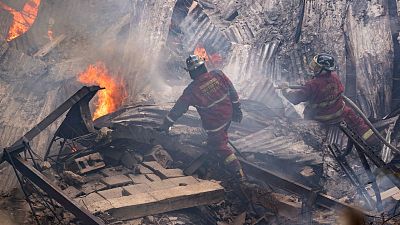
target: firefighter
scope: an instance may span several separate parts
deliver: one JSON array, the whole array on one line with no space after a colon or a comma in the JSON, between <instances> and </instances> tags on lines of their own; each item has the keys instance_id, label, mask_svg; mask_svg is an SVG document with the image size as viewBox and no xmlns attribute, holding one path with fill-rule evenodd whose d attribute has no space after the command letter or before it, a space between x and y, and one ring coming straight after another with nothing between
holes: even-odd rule
<instances>
[{"instance_id":1,"label":"firefighter","mask_svg":"<svg viewBox=\"0 0 400 225\"><path fill-rule=\"evenodd\" d=\"M304 112L304 117L307 119L312 119L320 122L326 125L337 125L340 121L345 121L348 125L351 128L370 145L375 146L378 144L378 140L373 132L362 118L356 114L354 110L345 104L342 95L344 91L344 87L340 80L340 79L335 70L335 60L331 55L322 53L314 56L309 66L314 75L311 80L307 81L300 89L292 90L288 88L288 84L282 85L282 94L292 103L296 105L302 102L307 102Z\"/></svg>"},{"instance_id":2,"label":"firefighter","mask_svg":"<svg viewBox=\"0 0 400 225\"><path fill-rule=\"evenodd\" d=\"M158 131L168 132L170 128L175 122L179 118L188 110L189 106L195 107L200 115L203 127L207 133L207 145L209 150L214 150L219 158L223 161L227 169L234 174L235 177L242 181L244 180L244 174L240 162L232 150L228 146L228 131L231 121L240 123L243 117L238 95L232 83L229 79L222 71L218 70L208 71L206 67L204 59L196 55L190 55L186 60L187 69L193 81L189 84L168 114L164 119L163 123L158 129Z\"/></svg>"}]
</instances>

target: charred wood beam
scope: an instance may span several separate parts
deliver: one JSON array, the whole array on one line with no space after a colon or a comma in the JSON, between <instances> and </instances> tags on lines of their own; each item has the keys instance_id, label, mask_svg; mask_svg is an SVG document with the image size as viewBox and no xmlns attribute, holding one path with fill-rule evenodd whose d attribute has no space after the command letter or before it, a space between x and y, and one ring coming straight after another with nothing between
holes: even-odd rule
<instances>
[{"instance_id":1,"label":"charred wood beam","mask_svg":"<svg viewBox=\"0 0 400 225\"><path fill-rule=\"evenodd\" d=\"M385 163L381 158L374 153L375 149L370 146L368 146L364 140L357 135L354 131L349 128L345 122L341 122L340 124L340 128L345 134L355 145L358 151L362 152L365 156L369 158L372 163L379 168L384 170L387 171L387 176L391 181L394 185L400 188L400 179L394 175L400 173L400 170L393 166Z\"/></svg>"},{"instance_id":2,"label":"charred wood beam","mask_svg":"<svg viewBox=\"0 0 400 225\"><path fill-rule=\"evenodd\" d=\"M295 35L294 40L295 38L295 43L298 43L300 41L300 37L301 37L303 23L305 11L305 0L301 0L300 5L301 9L299 17L299 20L296 28Z\"/></svg>"},{"instance_id":3,"label":"charred wood beam","mask_svg":"<svg viewBox=\"0 0 400 225\"><path fill-rule=\"evenodd\" d=\"M355 209L355 207L349 205L341 202L334 198L330 196L320 193L316 193L314 189L301 184L284 177L266 169L256 165L243 159L240 159L246 173L252 176L265 181L269 184L283 190L293 193L302 197L308 198L314 196L315 196L315 203L320 206L329 209ZM363 213L366 215L370 215L370 213L364 211Z\"/></svg>"},{"instance_id":4,"label":"charred wood beam","mask_svg":"<svg viewBox=\"0 0 400 225\"><path fill-rule=\"evenodd\" d=\"M91 86L89 87L85 86L79 90L72 96L61 105L34 127L30 130L21 138L17 141L11 146L11 149L22 144L23 142L27 142L26 143L30 141L39 134L56 120L63 114L78 102L84 98L88 98L91 99L97 92L97 91L101 89L99 86Z\"/></svg>"},{"instance_id":5,"label":"charred wood beam","mask_svg":"<svg viewBox=\"0 0 400 225\"><path fill-rule=\"evenodd\" d=\"M371 209L373 208L374 202L372 198L368 193L364 186L363 186L361 182L356 175L354 171L348 163L348 162L345 157L348 153L346 154L345 152L342 156L340 149L339 149L336 144L333 144L328 146L328 147L332 154L334 158L337 162L340 167L350 181L356 188L360 196L362 196L369 207Z\"/></svg>"},{"instance_id":6,"label":"charred wood beam","mask_svg":"<svg viewBox=\"0 0 400 225\"><path fill-rule=\"evenodd\" d=\"M98 86L89 86L91 87L84 86L55 110L10 147L1 152L0 159L0 163L6 161L12 165L14 169L29 179L33 183L47 194L51 198L55 200L62 206L73 214L85 224L92 225L103 225L105 223L85 209L80 207L47 179L47 178L26 161L22 160L18 154L27 150L28 143L67 111L72 108L80 108L82 104L86 104L88 109L88 103L101 88ZM85 120L92 120L91 116L89 111L89 115L80 115ZM80 126L83 124L71 124L69 126ZM84 122L85 125L88 125Z\"/></svg>"},{"instance_id":7,"label":"charred wood beam","mask_svg":"<svg viewBox=\"0 0 400 225\"><path fill-rule=\"evenodd\" d=\"M54 185L42 174L27 162L17 155L6 154L5 160L14 166L20 173L26 177L33 183L45 192L49 196L58 202L62 206L73 214L85 224L92 225L101 225L106 224L98 218L93 215L86 209L78 206L75 202L68 197L58 188ZM25 151L25 146L24 143L21 147L21 151Z\"/></svg>"},{"instance_id":8,"label":"charred wood beam","mask_svg":"<svg viewBox=\"0 0 400 225\"><path fill-rule=\"evenodd\" d=\"M400 19L399 17L397 4L396 0L388 0L387 2L387 6L389 14L391 24L391 28L393 44L394 55L393 74L393 78L392 99L392 108L395 107L400 107L400 42L399 38L400 26Z\"/></svg>"}]
</instances>

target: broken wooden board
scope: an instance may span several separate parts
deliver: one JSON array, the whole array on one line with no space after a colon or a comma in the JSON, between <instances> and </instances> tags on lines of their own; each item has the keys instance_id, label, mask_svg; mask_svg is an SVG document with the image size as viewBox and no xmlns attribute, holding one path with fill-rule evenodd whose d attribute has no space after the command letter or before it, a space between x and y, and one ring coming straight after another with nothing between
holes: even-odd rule
<instances>
[{"instance_id":1,"label":"broken wooden board","mask_svg":"<svg viewBox=\"0 0 400 225\"><path fill-rule=\"evenodd\" d=\"M49 52L59 45L66 37L66 35L62 34L61 34L53 40L45 45L33 55L36 57L42 57L46 56Z\"/></svg>"},{"instance_id":2,"label":"broken wooden board","mask_svg":"<svg viewBox=\"0 0 400 225\"><path fill-rule=\"evenodd\" d=\"M94 202L89 200L84 201L86 207L93 213L105 212L116 218L123 220L139 218L147 215L151 215L187 208L203 205L213 204L223 200L224 198L224 190L222 186L217 183L208 181L203 181L185 186L176 186L171 188L135 194L135 195L126 196L99 201ZM90 205L86 203L91 202Z\"/></svg>"}]
</instances>

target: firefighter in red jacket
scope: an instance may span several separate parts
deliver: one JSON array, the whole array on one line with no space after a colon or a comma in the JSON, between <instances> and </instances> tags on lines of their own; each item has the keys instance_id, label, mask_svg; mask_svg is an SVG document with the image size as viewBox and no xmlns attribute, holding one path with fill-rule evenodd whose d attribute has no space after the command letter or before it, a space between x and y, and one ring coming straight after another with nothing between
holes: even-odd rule
<instances>
[{"instance_id":1,"label":"firefighter in red jacket","mask_svg":"<svg viewBox=\"0 0 400 225\"><path fill-rule=\"evenodd\" d=\"M195 55L191 55L186 59L187 70L193 80L185 90L176 103L165 118L163 123L158 130L167 132L177 119L187 112L189 106L194 106L197 110L200 116L203 128L207 131L207 144L209 149L216 150L217 155L224 163L231 172L238 178L244 180L244 174L240 162L233 152L228 146L228 131L231 121L237 122L241 122L243 115L241 109L238 95L232 83L229 79L222 71L218 70L208 71L206 67L203 59Z\"/></svg>"},{"instance_id":2,"label":"firefighter in red jacket","mask_svg":"<svg viewBox=\"0 0 400 225\"><path fill-rule=\"evenodd\" d=\"M335 125L342 121L344 121L369 144L374 145L378 144L377 138L364 120L353 111L353 109L345 105L342 95L344 91L344 87L335 71L335 61L333 57L327 54L317 54L310 63L310 69L313 71L314 75L313 79L309 80L301 89L289 90L287 84L282 86L282 93L290 102L296 105L302 102L306 102L308 103L304 111L305 118L315 120L327 125Z\"/></svg>"}]
</instances>

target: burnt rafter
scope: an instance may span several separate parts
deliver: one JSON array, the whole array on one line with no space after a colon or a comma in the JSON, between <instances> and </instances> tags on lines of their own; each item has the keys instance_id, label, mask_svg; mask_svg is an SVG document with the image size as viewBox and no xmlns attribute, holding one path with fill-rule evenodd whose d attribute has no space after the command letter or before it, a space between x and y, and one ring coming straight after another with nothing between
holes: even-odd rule
<instances>
[{"instance_id":1,"label":"burnt rafter","mask_svg":"<svg viewBox=\"0 0 400 225\"><path fill-rule=\"evenodd\" d=\"M32 150L29 145L29 142L66 112L70 110L66 117L67 122L78 121L77 123L69 123L68 128L67 129L65 124L60 126L59 132L67 130L74 130L76 135L80 135L92 129L94 129L89 109L88 103L101 88L97 86L92 86L90 87L84 86L39 123L10 147L5 149L2 153L2 162L6 161L13 166L13 167L22 186L22 181L17 172L24 176L32 183L38 187L43 191L51 198L55 200L67 210L69 211L85 224L94 225L101 225L105 223L90 213L68 197L58 188L42 174L37 170L36 163L33 161L34 167L27 161L21 158L19 153L28 152L32 155ZM71 118L71 115L76 118Z\"/></svg>"}]
</instances>

